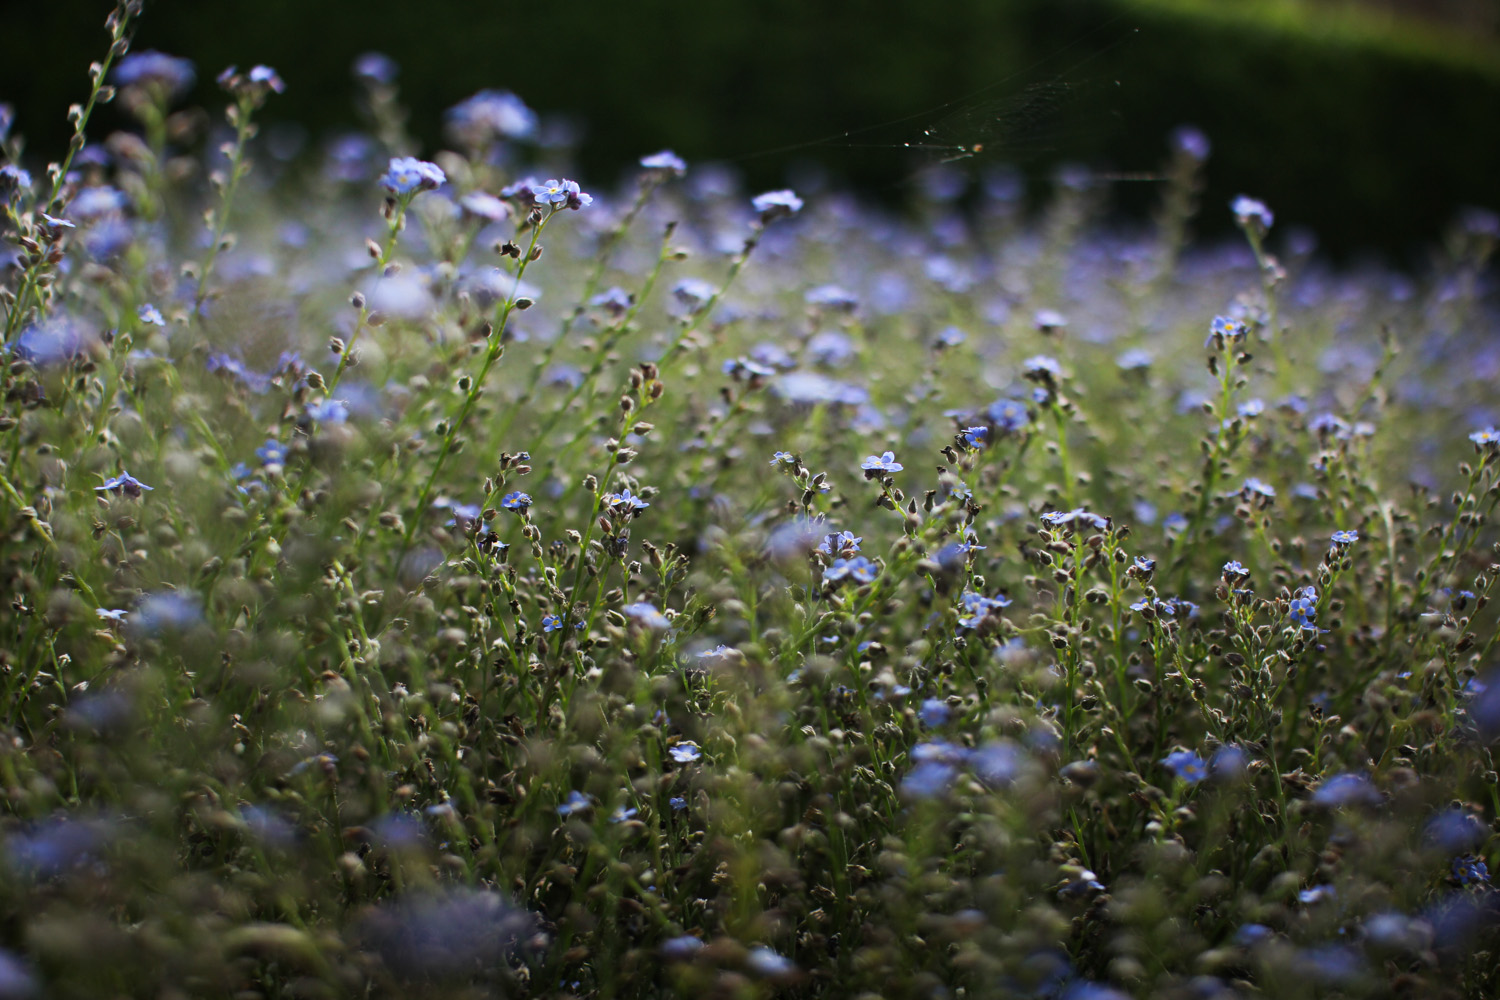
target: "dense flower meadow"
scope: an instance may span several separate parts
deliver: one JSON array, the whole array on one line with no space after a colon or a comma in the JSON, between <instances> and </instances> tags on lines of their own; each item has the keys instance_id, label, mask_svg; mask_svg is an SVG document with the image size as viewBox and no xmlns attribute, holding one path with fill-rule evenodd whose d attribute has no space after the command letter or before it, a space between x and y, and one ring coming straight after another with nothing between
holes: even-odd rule
<instances>
[{"instance_id":1,"label":"dense flower meadow","mask_svg":"<svg viewBox=\"0 0 1500 1000\"><path fill-rule=\"evenodd\" d=\"M1489 602L1500 572L1492 514L1500 494L1500 319L1491 260L1500 222L1479 209L1459 220L1423 275L1327 267L1253 197L1229 205L1244 240L1218 249L1186 246L1209 140L1188 128L1171 138L1155 226L1122 235L1096 221L1109 187L1077 169L1059 173L1044 213L1028 214L1016 174L937 166L899 217L830 190L741 192L733 172L656 153L616 192L574 182L546 124L512 93L484 90L450 110L447 149L424 155L405 137L394 64L374 54L356 64L368 127L296 162L256 118L287 86L274 69L225 70L221 111L178 107L196 69L187 59L129 49L138 0L121 0L67 152L42 170L0 108L4 361L0 433L0 726L0 997L991 997L1066 1000L1500 996L1500 787L1500 635ZM89 124L108 100L137 124L100 139Z\"/></svg>"}]
</instances>

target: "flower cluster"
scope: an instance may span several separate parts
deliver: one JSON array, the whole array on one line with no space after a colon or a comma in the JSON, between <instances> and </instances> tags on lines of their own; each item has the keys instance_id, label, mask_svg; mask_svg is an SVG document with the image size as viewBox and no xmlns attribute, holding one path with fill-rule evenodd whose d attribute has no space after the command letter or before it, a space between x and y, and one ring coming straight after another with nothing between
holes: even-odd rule
<instances>
[{"instance_id":1,"label":"flower cluster","mask_svg":"<svg viewBox=\"0 0 1500 1000\"><path fill-rule=\"evenodd\" d=\"M1179 247L1210 143L1191 130L1172 137L1158 231L1148 239L1102 232L1079 220L1104 178L1069 169L1042 229L1026 213L1019 174L941 164L912 188L919 210L893 217L832 189L742 197L728 171L657 152L594 201L567 173L562 131L506 91L482 91L450 110L436 163L407 155L394 62L372 53L355 62L356 90L373 132L336 138L318 176L253 164L290 146L254 114L282 80L264 67L226 77L230 144L189 142L198 111L167 119L193 78L184 60L128 50L136 2L121 0L93 104L116 86L129 114L86 122L57 177L27 174L0 106L0 380L0 695L7 710L0 871L7 896L0 996L318 995L701 996L1141 997L1498 996L1493 755L1500 743L1499 444L1492 381L1500 350L1479 335L1494 306L1474 253L1498 228L1480 213L1459 221L1460 258L1423 275L1339 271L1287 237L1293 268L1269 257L1271 212L1248 198L1233 205L1249 254ZM1423 348L1400 355L1369 341L1380 328Z\"/></svg>"},{"instance_id":2,"label":"flower cluster","mask_svg":"<svg viewBox=\"0 0 1500 1000\"><path fill-rule=\"evenodd\" d=\"M395 195L404 197L412 195L420 191L434 190L446 183L447 179L443 170L436 164L410 157L398 157L391 160L387 171L380 179L381 185Z\"/></svg>"}]
</instances>

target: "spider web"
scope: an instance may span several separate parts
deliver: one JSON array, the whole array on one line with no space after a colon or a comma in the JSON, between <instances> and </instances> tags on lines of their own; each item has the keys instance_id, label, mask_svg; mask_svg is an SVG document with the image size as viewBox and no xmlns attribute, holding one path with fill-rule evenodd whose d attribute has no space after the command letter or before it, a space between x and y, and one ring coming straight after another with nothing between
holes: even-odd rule
<instances>
[{"instance_id":1,"label":"spider web","mask_svg":"<svg viewBox=\"0 0 1500 1000\"><path fill-rule=\"evenodd\" d=\"M1119 81L1087 75L1109 54L1132 39L1138 29L1127 29L1060 71L1048 76L1043 70L1069 51L1084 46L1082 37L1066 44L1054 54L965 95L915 113L805 141L762 150L737 159L747 160L818 149L884 151L904 154L907 172L939 164L1003 162L1021 167L1057 157L1058 153L1100 149L1125 123L1115 104L1120 88ZM1161 178L1147 174L1099 174L1097 179L1154 180ZM1090 36L1117 26L1118 17L1089 32Z\"/></svg>"}]
</instances>

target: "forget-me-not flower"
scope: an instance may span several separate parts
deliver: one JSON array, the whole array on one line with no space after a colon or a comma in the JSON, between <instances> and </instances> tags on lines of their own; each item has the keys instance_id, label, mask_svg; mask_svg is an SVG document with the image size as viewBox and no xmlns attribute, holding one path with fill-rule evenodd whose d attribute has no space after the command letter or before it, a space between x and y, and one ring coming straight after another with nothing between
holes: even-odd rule
<instances>
[{"instance_id":1,"label":"forget-me-not flower","mask_svg":"<svg viewBox=\"0 0 1500 1000\"><path fill-rule=\"evenodd\" d=\"M378 180L389 191L399 196L407 196L423 190L434 190L447 182L446 174L437 164L410 157L399 157L391 159L386 173Z\"/></svg>"}]
</instances>

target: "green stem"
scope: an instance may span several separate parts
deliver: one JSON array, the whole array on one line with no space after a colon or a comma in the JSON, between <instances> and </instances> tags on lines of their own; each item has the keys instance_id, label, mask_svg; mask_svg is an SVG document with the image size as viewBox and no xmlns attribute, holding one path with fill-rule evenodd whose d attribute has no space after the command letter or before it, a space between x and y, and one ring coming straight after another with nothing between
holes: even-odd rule
<instances>
[{"instance_id":1,"label":"green stem","mask_svg":"<svg viewBox=\"0 0 1500 1000\"><path fill-rule=\"evenodd\" d=\"M111 34L111 47L95 73L91 70L92 82L88 98L75 117L73 134L65 157L52 175L53 181L49 194L42 206L42 212L56 214L73 160L86 143L86 128L105 88L105 81L116 58L129 50L126 37L131 21L139 13L139 5L120 0L106 22ZM14 304L7 318L3 341L9 342L29 308L28 297L40 287L39 278L47 266L45 255L27 267Z\"/></svg>"},{"instance_id":2,"label":"green stem","mask_svg":"<svg viewBox=\"0 0 1500 1000\"><path fill-rule=\"evenodd\" d=\"M207 296L207 285L213 271L217 258L222 249L231 209L240 181L248 171L248 164L245 158L246 145L254 130L251 118L253 105L247 97L241 97L236 106L235 118L236 136L231 155L230 173L223 192L218 210L214 214L214 223L211 243L196 285L194 297L194 313L198 314Z\"/></svg>"},{"instance_id":3,"label":"green stem","mask_svg":"<svg viewBox=\"0 0 1500 1000\"><path fill-rule=\"evenodd\" d=\"M545 215L533 228L530 244L526 253L522 255L513 283L511 294L497 307L498 315L487 343L485 358L477 377L473 379L458 413L447 428L432 470L424 482L404 533L401 549L403 553L409 548L432 492L461 429L471 413L482 391L487 377L496 360L503 354L504 337L509 319L516 307L516 294L528 266L532 260L542 232L555 211Z\"/></svg>"}]
</instances>

